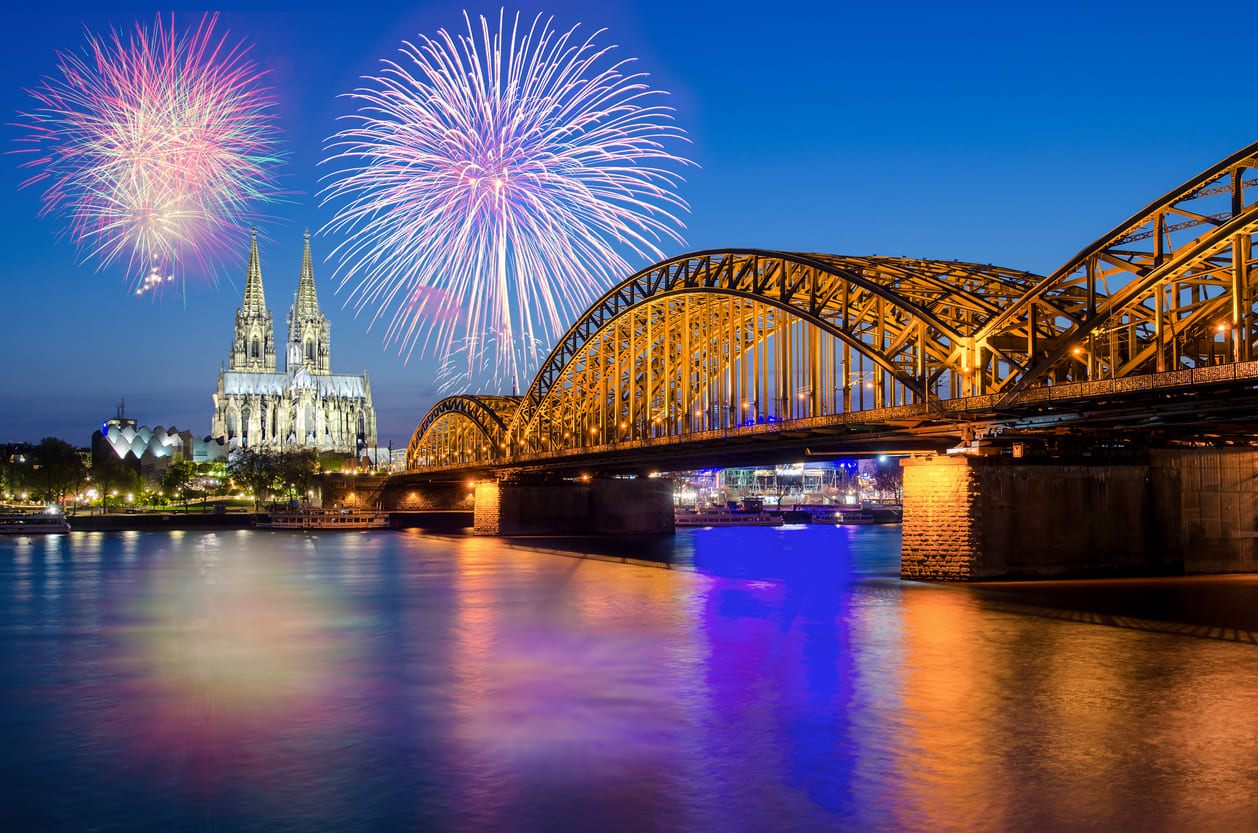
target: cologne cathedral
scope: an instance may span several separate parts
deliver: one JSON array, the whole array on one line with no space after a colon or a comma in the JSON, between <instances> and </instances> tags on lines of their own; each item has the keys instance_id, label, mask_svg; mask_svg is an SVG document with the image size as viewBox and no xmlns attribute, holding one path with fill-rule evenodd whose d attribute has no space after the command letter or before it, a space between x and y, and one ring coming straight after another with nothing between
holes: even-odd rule
<instances>
[{"instance_id":1,"label":"cologne cathedral","mask_svg":"<svg viewBox=\"0 0 1258 833\"><path fill-rule=\"evenodd\" d=\"M366 370L360 375L342 375L330 373L330 324L319 309L313 273L308 231L296 296L289 314L284 372L278 371L272 314L265 301L255 229L251 245L243 301L236 314L235 331L227 366L220 371L210 437L222 440L232 447L306 448L357 455L376 444L376 422Z\"/></svg>"}]
</instances>

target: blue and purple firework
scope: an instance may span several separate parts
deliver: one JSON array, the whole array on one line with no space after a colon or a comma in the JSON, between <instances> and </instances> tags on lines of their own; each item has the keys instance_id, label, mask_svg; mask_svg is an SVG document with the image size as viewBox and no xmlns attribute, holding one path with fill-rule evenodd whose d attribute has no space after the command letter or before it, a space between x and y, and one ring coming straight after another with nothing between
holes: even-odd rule
<instances>
[{"instance_id":1,"label":"blue and purple firework","mask_svg":"<svg viewBox=\"0 0 1258 833\"><path fill-rule=\"evenodd\" d=\"M350 96L360 104L351 126L329 139L329 162L340 166L323 192L324 201L341 205L325 231L346 236L338 248L340 287L350 286L355 309L389 321L385 339L408 358L418 344L448 364L455 352L469 387L479 389L520 382L576 314L631 270L626 257L659 259L661 241L682 241L674 211L688 208L675 190L681 179L676 170L691 163L668 150L685 140L660 92L649 87L643 73L630 73L627 60L610 61L611 48L594 45L602 30L582 40L575 28L560 34L540 15L527 25L500 12L496 32L482 16L477 30L465 12L466 34L439 33L402 46L400 58ZM484 358L466 345L492 345L492 373L478 373Z\"/></svg>"}]
</instances>

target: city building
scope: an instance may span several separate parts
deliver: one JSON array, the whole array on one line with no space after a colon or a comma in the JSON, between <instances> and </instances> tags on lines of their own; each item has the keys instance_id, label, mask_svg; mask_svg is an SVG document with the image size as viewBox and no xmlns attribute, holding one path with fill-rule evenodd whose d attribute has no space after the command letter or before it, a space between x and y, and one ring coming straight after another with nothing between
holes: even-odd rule
<instances>
[{"instance_id":1,"label":"city building","mask_svg":"<svg viewBox=\"0 0 1258 833\"><path fill-rule=\"evenodd\" d=\"M116 416L103 422L100 429L94 432L91 439L91 461L96 462L110 456L116 456L148 481L155 481L176 456L197 463L221 461L226 460L226 445L211 438L197 438L190 431L174 428L140 426L136 420L125 416L125 400L118 404Z\"/></svg>"},{"instance_id":2,"label":"city building","mask_svg":"<svg viewBox=\"0 0 1258 833\"><path fill-rule=\"evenodd\" d=\"M210 438L223 440L229 447L308 448L357 456L376 445L376 421L366 369L361 375L344 375L331 373L330 325L319 307L313 273L309 237L307 231L297 291L289 314L284 371L276 371L277 355L272 314L265 301L255 229L250 249L243 301L236 315L234 336L226 366L219 373Z\"/></svg>"}]
</instances>

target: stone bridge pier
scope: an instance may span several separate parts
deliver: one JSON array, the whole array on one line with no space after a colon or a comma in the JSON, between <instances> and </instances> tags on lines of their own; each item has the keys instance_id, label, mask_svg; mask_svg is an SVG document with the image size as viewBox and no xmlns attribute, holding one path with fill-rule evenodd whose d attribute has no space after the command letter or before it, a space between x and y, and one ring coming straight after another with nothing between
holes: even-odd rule
<instances>
[{"instance_id":1,"label":"stone bridge pier","mask_svg":"<svg viewBox=\"0 0 1258 833\"><path fill-rule=\"evenodd\" d=\"M377 508L391 513L401 525L423 525L444 518L465 517L478 535L567 535L670 534L674 533L673 481L663 478L594 478L586 480L529 479L439 481L419 474L369 475L332 475L320 477L320 502L323 507Z\"/></svg>"},{"instance_id":2,"label":"stone bridge pier","mask_svg":"<svg viewBox=\"0 0 1258 833\"><path fill-rule=\"evenodd\" d=\"M1258 563L1258 450L1186 448L1154 450L1138 459L1075 458L1020 458L958 454L904 459L904 513L901 576L906 579L954 581L1073 576L1164 575L1257 571Z\"/></svg>"},{"instance_id":3,"label":"stone bridge pier","mask_svg":"<svg viewBox=\"0 0 1258 833\"><path fill-rule=\"evenodd\" d=\"M387 475L355 475L327 474L320 478L321 505L327 507L376 508L394 513L472 511L472 488L465 482L433 481L427 478L403 474Z\"/></svg>"},{"instance_id":4,"label":"stone bridge pier","mask_svg":"<svg viewBox=\"0 0 1258 833\"><path fill-rule=\"evenodd\" d=\"M673 488L671 480L660 478L594 478L589 480L528 482L500 481L482 481L475 485L474 532L483 535L674 534Z\"/></svg>"}]
</instances>

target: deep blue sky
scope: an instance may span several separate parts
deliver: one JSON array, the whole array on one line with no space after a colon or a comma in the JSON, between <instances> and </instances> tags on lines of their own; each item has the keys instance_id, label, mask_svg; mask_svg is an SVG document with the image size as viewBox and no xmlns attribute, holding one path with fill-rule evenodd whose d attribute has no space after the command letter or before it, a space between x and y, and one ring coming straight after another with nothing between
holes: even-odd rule
<instances>
[{"instance_id":1,"label":"deep blue sky","mask_svg":"<svg viewBox=\"0 0 1258 833\"><path fill-rule=\"evenodd\" d=\"M672 96L695 163L680 191L690 203L685 246L666 246L666 252L732 246L973 260L1046 273L1152 199L1258 138L1258 114L1253 103L1254 29L1252 3L844 3L525 0L510 9L555 14L557 26L607 27L602 43L615 43ZM129 417L208 434L218 367L225 361L246 267L244 250L233 282L156 302L130 294L123 274L80 264L52 221L38 219L39 192L19 189L18 157L3 156L0 163L3 307L0 442L60 436L80 446L125 395ZM416 34L461 26L460 10L497 15L498 4L450 2L258 2L224 6L217 30L253 43L252 58L271 73L289 162L281 185L297 194L264 231L263 274L280 341L299 270L302 227L320 228L330 217L316 201L323 143L352 105L338 98ZM9 150L22 132L11 125L42 77L54 74L56 50L80 50L85 26L97 32L152 21L158 7L27 3L1 12L3 143ZM404 362L346 309L331 280L334 264L321 262L334 242L314 240L321 303L333 322L333 371L370 371L381 442L404 448L417 421L435 400L434 366L421 358ZM175 8L180 26L199 20L202 9Z\"/></svg>"}]
</instances>

